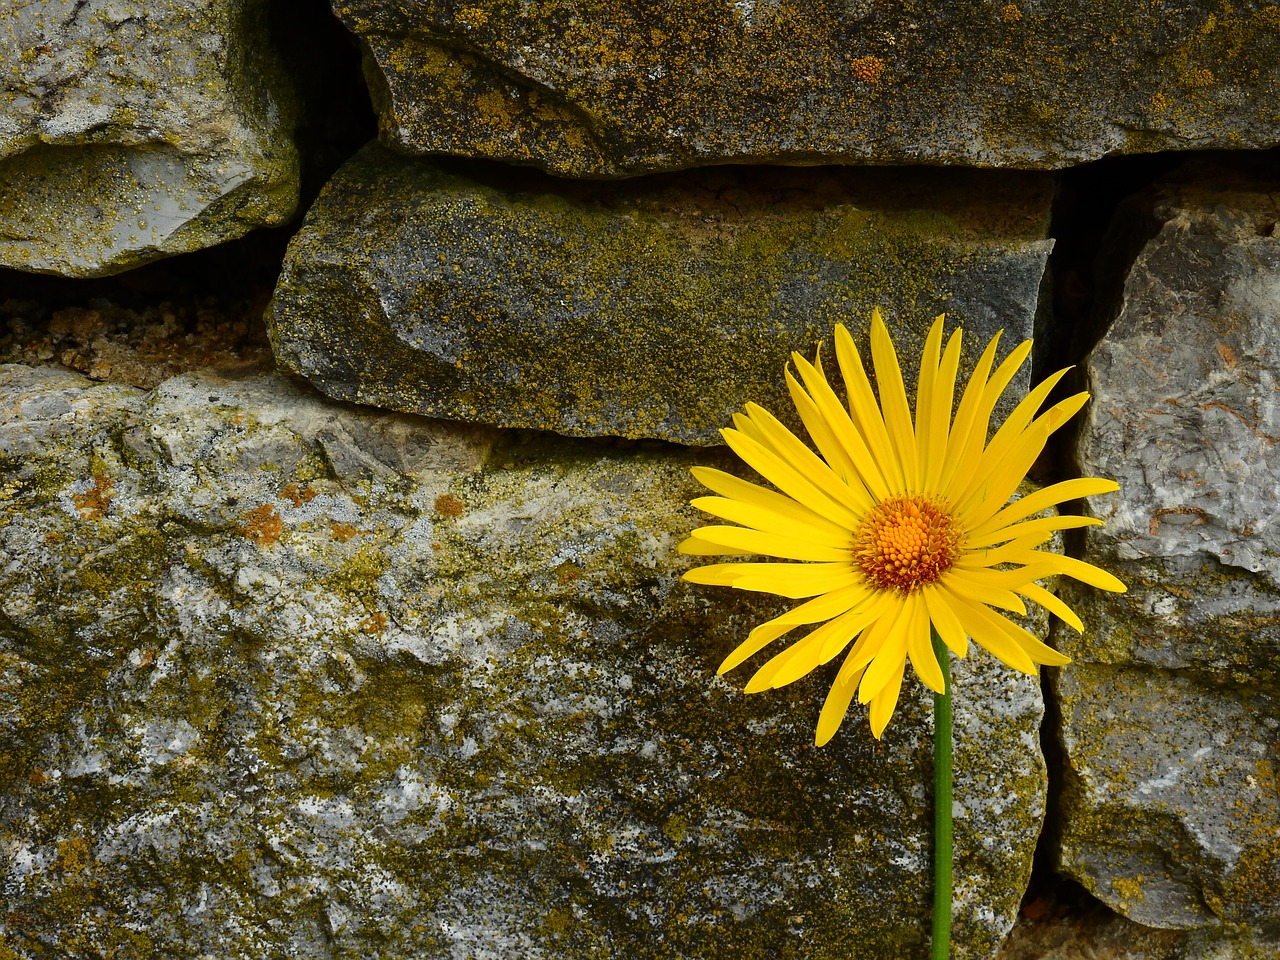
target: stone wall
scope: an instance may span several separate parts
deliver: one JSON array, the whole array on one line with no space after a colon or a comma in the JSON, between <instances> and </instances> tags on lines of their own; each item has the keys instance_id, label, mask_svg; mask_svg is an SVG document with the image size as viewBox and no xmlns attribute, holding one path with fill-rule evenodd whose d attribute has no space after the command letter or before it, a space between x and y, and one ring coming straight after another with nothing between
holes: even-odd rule
<instances>
[{"instance_id":1,"label":"stone wall","mask_svg":"<svg viewBox=\"0 0 1280 960\"><path fill-rule=\"evenodd\" d=\"M1107 524L1063 548L1126 579L1123 596L1060 588L1086 622L1082 636L1039 613L1027 625L1075 659L1039 684L978 651L957 664L955 956L1022 958L1020 903L1056 871L1129 920L1125 942L1163 944L1150 960L1280 956L1280 529L1276 331L1280 325L1280 6L1196 0L1047 0L1039 4L694 2L671 5L402 1L286 5L257 0L3 4L0 8L0 830L0 960L53 957L912 958L927 955L930 699L913 679L882 742L858 715L822 750L811 741L828 676L752 698L714 667L779 602L689 587L675 545L697 522L690 465L732 466L717 433L747 401L785 412L784 363L847 325L859 340L879 306L908 358L938 312L966 330L964 367L991 335L1037 340L1035 378L1072 362L1094 398L1074 435L1036 468L1039 483L1076 473L1117 478L1122 490L1090 505Z\"/></svg>"}]
</instances>

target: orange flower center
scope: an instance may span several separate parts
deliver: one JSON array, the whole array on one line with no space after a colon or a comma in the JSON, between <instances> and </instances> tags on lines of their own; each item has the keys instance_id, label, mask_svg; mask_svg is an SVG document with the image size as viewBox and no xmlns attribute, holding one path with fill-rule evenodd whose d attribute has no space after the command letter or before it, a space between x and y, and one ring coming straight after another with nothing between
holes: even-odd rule
<instances>
[{"instance_id":1,"label":"orange flower center","mask_svg":"<svg viewBox=\"0 0 1280 960\"><path fill-rule=\"evenodd\" d=\"M881 589L894 589L903 593L938 580L955 562L959 553L959 536L953 516L937 501L921 497L902 496L880 502L868 514L855 534L854 553L857 563L872 585Z\"/></svg>"}]
</instances>

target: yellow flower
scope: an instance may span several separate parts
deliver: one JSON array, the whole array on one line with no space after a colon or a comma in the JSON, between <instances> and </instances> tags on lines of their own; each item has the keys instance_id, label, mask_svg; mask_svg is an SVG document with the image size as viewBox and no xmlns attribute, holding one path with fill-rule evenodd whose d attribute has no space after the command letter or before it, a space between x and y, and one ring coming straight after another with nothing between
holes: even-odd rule
<instances>
[{"instance_id":1,"label":"yellow flower","mask_svg":"<svg viewBox=\"0 0 1280 960\"><path fill-rule=\"evenodd\" d=\"M1025 614L1024 600L1033 600L1080 632L1083 623L1063 601L1036 582L1061 574L1105 590L1125 591L1117 577L1080 560L1037 549L1059 530L1100 524L1098 519L1066 515L1035 516L1063 502L1119 489L1113 481L1097 478L1068 479L1009 502L1048 440L1089 398L1081 392L1040 412L1048 395L1067 370L1053 374L1021 400L988 442L989 421L998 400L1032 350L1028 340L995 366L998 335L989 343L955 406L961 331L955 331L943 346L943 316L928 333L920 368L914 419L892 341L877 309L872 317L871 352L880 397L877 401L854 341L842 325L835 329L836 356L845 383L848 406L842 405L820 366L792 354L802 383L786 370L788 387L817 454L763 408L751 403L722 434L731 448L777 490L710 468L694 468L695 477L719 496L696 498L694 507L733 524L700 527L680 547L681 552L702 556L757 554L788 562L727 562L692 568L683 578L691 582L771 593L808 601L757 627L720 667L721 675L799 626L821 624L764 664L745 687L749 694L790 684L849 648L820 714L815 743L828 743L842 722L854 695L870 707L871 730L878 739L894 713L907 659L926 686L943 694L943 674L932 647L931 626L955 655L966 656L969 637L1010 667L1034 675L1038 664L1060 665L1070 661L995 610Z\"/></svg>"}]
</instances>

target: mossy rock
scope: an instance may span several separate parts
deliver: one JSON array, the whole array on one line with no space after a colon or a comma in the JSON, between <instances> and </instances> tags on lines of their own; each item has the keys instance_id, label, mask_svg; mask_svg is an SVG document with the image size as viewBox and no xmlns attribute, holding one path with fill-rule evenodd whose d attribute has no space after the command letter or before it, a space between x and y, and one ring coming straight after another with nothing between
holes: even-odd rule
<instances>
[{"instance_id":1,"label":"mossy rock","mask_svg":"<svg viewBox=\"0 0 1280 960\"><path fill-rule=\"evenodd\" d=\"M9 77L0 102L0 265L26 271L84 277L110 275L160 258L204 248L289 219L297 206L299 183L298 157L292 138L296 108L291 82L269 40L266 0L161 0L144 5L35 3L12 6L0 16L0 50Z\"/></svg>"},{"instance_id":2,"label":"mossy rock","mask_svg":"<svg viewBox=\"0 0 1280 960\"><path fill-rule=\"evenodd\" d=\"M884 740L875 742L858 707L832 745L816 750L812 736L828 673L766 696L743 696L740 677L716 678L715 665L777 602L682 585L676 543L694 525L692 463L724 463L717 453L506 434L330 402L275 374L239 379L183 374L148 395L59 372L0 367L0 672L0 828L4 948L19 956L425 957L856 958L926 956L930 881L930 696L911 680ZM956 958L990 958L1012 923L1029 874L1045 802L1039 685L977 652L957 665Z\"/></svg>"},{"instance_id":3,"label":"mossy rock","mask_svg":"<svg viewBox=\"0 0 1280 960\"><path fill-rule=\"evenodd\" d=\"M998 329L1013 343L1032 335L1050 241L1045 238L1053 182L1046 175L947 171L725 169L607 184L573 183L542 175L409 160L371 145L331 180L291 244L267 321L279 362L330 396L414 413L579 435L666 439L695 444L717 443L733 412L751 399L779 412L791 406L781 372L793 349L809 355L843 322L864 342L873 307L884 307L909 372L928 327L939 312L967 330L970 359Z\"/></svg>"},{"instance_id":4,"label":"mossy rock","mask_svg":"<svg viewBox=\"0 0 1280 960\"><path fill-rule=\"evenodd\" d=\"M1280 7L1266 2L1110 0L844 2L690 0L671 5L557 0L419 0L391 5L367 0L334 0L333 9L366 47L365 68L386 145L413 154L458 154L534 165L565 176L609 177L729 162L927 164L1053 169L1124 152L1273 146L1280 141L1280 107L1272 93L1280 83Z\"/></svg>"},{"instance_id":5,"label":"mossy rock","mask_svg":"<svg viewBox=\"0 0 1280 960\"><path fill-rule=\"evenodd\" d=\"M1070 599L1090 628L1079 638L1063 630L1059 646L1078 661L1059 681L1067 775L1063 809L1062 868L1111 906L1146 925L1203 929L1206 940L1226 936L1223 956L1275 956L1280 947L1280 802L1276 787L1276 743L1280 741L1280 706L1273 691L1280 678L1280 482L1280 411L1275 402L1280 342L1274 316L1280 283L1279 182L1271 167L1218 163L1178 171L1122 206L1108 246L1110 261L1124 268L1113 284L1117 316L1085 364L1094 400L1076 448L1084 473L1116 478L1122 489L1090 503L1107 525L1090 531L1082 555L1127 580L1129 593L1103 595L1075 588Z\"/></svg>"}]
</instances>

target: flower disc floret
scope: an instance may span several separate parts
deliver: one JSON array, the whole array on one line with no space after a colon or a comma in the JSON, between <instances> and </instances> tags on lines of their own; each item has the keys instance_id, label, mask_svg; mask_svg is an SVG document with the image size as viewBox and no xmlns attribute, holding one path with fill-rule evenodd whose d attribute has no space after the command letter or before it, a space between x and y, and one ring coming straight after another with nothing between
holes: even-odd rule
<instances>
[{"instance_id":1,"label":"flower disc floret","mask_svg":"<svg viewBox=\"0 0 1280 960\"><path fill-rule=\"evenodd\" d=\"M857 563L869 582L876 588L904 593L938 581L955 563L959 554L959 533L954 519L943 505L932 499L921 497L895 497L876 504L868 513L856 533L854 552Z\"/></svg>"}]
</instances>

